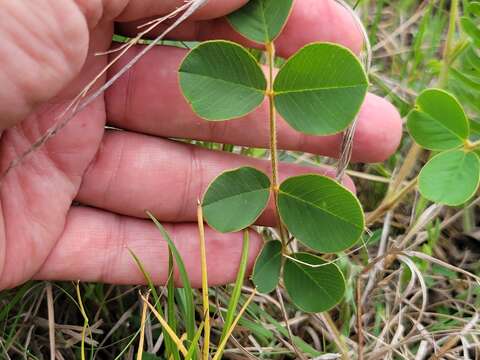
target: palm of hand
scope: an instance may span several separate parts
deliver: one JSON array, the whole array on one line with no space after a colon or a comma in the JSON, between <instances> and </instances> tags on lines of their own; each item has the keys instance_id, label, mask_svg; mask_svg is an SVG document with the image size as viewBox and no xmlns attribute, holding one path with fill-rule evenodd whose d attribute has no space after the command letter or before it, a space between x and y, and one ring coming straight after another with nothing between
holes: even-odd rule
<instances>
[{"instance_id":1,"label":"palm of hand","mask_svg":"<svg viewBox=\"0 0 480 360\"><path fill-rule=\"evenodd\" d=\"M212 151L128 131L104 133L105 122L124 129L148 134L264 147L268 141L268 130L262 108L249 115L250 127L244 127L244 122L210 125L195 117L182 98L178 89L176 70L186 51L159 47L147 55L135 68L135 75L124 76L104 97L100 97L71 121L62 131L10 172L0 186L0 289L17 285L32 278L45 279L102 281L117 283L138 283L144 281L126 249L131 247L152 274L156 283L165 281L168 264L166 247L151 223L142 219L145 208L153 211L162 222L179 222L167 226L184 258L193 286L201 283L195 216L196 201L210 180L224 170L245 165L268 169L268 162ZM15 90L5 94L0 88L0 110L15 108L5 117L25 121L3 132L0 142L0 168L3 172L14 159L26 150L57 121L58 116L87 83L103 69L110 58L94 54L110 49L113 21L98 21L100 14L111 20L127 2L118 0L100 10L95 5L83 12L88 14L90 33L81 13L73 2L52 2L55 6L76 7L57 12L57 29L50 24L38 33L53 32L61 37L26 51L26 60L20 56L3 67L8 77L18 81L16 63L25 65ZM306 43L317 40L341 42L358 50L360 37L347 13L342 13L333 1L302 0L297 2L289 24L279 41L278 51L286 57ZM370 94L361 113L354 146L354 159L361 161L380 161L395 150L401 134L401 121L391 105ZM214 285L234 280L241 251L241 234L221 235L207 229L207 246L210 284ZM340 136L319 138L295 135L285 124L279 123L279 144L282 148L335 156L338 151ZM223 21L218 20L186 24L176 34L187 39L227 38L239 40ZM202 11L206 19L223 15L243 4L246 0L212 1ZM166 3L153 0L151 7L127 8L130 20L164 14ZM286 164L280 168L283 177L313 170ZM261 245L260 236L251 234L250 267ZM4 58L19 46L18 33L9 46L0 49L0 58ZM275 221L271 208L259 220L261 224L272 225ZM301 35L293 29L296 23L308 31ZM90 207L71 207L75 199ZM9 23L0 21L0 33ZM110 71L118 71L122 64L117 64ZM128 24L123 31L131 35ZM339 33L330 31L336 24ZM69 14L73 18L64 19L64 14ZM319 21L318 13L326 18Z\"/></svg>"},{"instance_id":2,"label":"palm of hand","mask_svg":"<svg viewBox=\"0 0 480 360\"><path fill-rule=\"evenodd\" d=\"M23 282L35 276L47 259L64 230L71 204L78 192L85 171L97 152L104 131L105 119L105 103L102 96L84 111L77 115L62 132L60 136L55 136L39 150L34 152L19 166L15 167L5 179L0 190L3 220L0 224L0 288L12 286ZM49 128L56 122L58 117L75 96L107 62L106 57L93 57L93 51L108 50L112 25L98 29L92 33L92 48L82 71L57 97L42 105L20 124L13 128L5 130L0 143L0 161L2 173L12 161L29 148Z\"/></svg>"}]
</instances>

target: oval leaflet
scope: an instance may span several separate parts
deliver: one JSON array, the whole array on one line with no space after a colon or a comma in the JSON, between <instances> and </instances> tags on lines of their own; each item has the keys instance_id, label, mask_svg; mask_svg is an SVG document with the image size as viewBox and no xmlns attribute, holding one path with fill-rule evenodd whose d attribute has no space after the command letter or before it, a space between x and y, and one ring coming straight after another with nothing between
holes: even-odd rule
<instances>
[{"instance_id":1,"label":"oval leaflet","mask_svg":"<svg viewBox=\"0 0 480 360\"><path fill-rule=\"evenodd\" d=\"M235 30L250 40L263 44L273 41L281 32L288 18L292 8L293 0L250 0L247 4L227 17L227 19Z\"/></svg>"},{"instance_id":2,"label":"oval leaflet","mask_svg":"<svg viewBox=\"0 0 480 360\"><path fill-rule=\"evenodd\" d=\"M284 279L285 287L290 297L295 305L302 310L308 312L322 312L330 309L340 302L345 292L345 280L343 275L335 263L327 263L317 256L306 253L296 253L291 256L298 261L287 259L284 268Z\"/></svg>"},{"instance_id":3,"label":"oval leaflet","mask_svg":"<svg viewBox=\"0 0 480 360\"><path fill-rule=\"evenodd\" d=\"M364 226L364 215L360 203L351 192L328 177L310 174L292 177L284 181L280 186L278 198L278 207L281 218L287 228L299 241L313 249L325 253L329 253L342 251L354 245L362 234Z\"/></svg>"},{"instance_id":4,"label":"oval leaflet","mask_svg":"<svg viewBox=\"0 0 480 360\"><path fill-rule=\"evenodd\" d=\"M275 240L273 241L269 241L265 243L263 248L256 260L252 276L252 280L260 293L269 293L277 287L279 281L282 259L282 245L280 241Z\"/></svg>"},{"instance_id":5,"label":"oval leaflet","mask_svg":"<svg viewBox=\"0 0 480 360\"><path fill-rule=\"evenodd\" d=\"M478 188L480 176L480 161L478 155L473 152L466 152L462 150L454 150L441 153L435 156L424 166L419 175L419 190L424 197L432 201L451 206L457 206L462 204L468 200L474 195Z\"/></svg>"},{"instance_id":6,"label":"oval leaflet","mask_svg":"<svg viewBox=\"0 0 480 360\"><path fill-rule=\"evenodd\" d=\"M423 147L432 150L448 150L462 145L469 135L469 122L461 105L454 97L445 91L438 89L429 89L422 92L418 97L416 101L416 108L411 111L408 115L407 125L410 133L417 143Z\"/></svg>"},{"instance_id":7,"label":"oval leaflet","mask_svg":"<svg viewBox=\"0 0 480 360\"><path fill-rule=\"evenodd\" d=\"M361 64L353 53L348 49L339 45L327 43L314 43L306 46L300 50L288 60L280 70L274 81L275 103L276 108L285 120L296 130L306 134L317 135L327 135L337 133L345 129L354 119L359 111L367 92L368 80Z\"/></svg>"},{"instance_id":8,"label":"oval leaflet","mask_svg":"<svg viewBox=\"0 0 480 360\"><path fill-rule=\"evenodd\" d=\"M270 180L263 172L251 167L242 167L237 169L224 172L212 181L207 190L203 198L202 205L203 212L205 219L210 226L221 232L231 232L241 230L252 224L260 215L267 205L270 194Z\"/></svg>"},{"instance_id":9,"label":"oval leaflet","mask_svg":"<svg viewBox=\"0 0 480 360\"><path fill-rule=\"evenodd\" d=\"M179 79L182 92L196 114L207 120L214 121L228 120L242 116L250 112L260 105L264 99L267 83L264 74L253 56L243 47L232 42L224 41L207 41L193 48L183 61L179 70Z\"/></svg>"}]
</instances>

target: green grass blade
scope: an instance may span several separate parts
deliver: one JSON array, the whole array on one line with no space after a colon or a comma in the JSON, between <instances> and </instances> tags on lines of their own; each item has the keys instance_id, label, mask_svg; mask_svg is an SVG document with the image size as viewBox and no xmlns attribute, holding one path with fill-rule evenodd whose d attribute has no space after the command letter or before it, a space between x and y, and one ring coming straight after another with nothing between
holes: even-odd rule
<instances>
[{"instance_id":1,"label":"green grass blade","mask_svg":"<svg viewBox=\"0 0 480 360\"><path fill-rule=\"evenodd\" d=\"M4 347L6 352L10 349L11 345L15 342L16 338L16 336L15 336L19 330L20 329L16 326L21 326L21 320L23 319L22 315L27 304L28 303L24 301L19 304L18 313L18 315L13 316L13 322L10 326L10 330L7 335L7 331L2 332L3 335L1 337L4 343Z\"/></svg>"},{"instance_id":2,"label":"green grass blade","mask_svg":"<svg viewBox=\"0 0 480 360\"><path fill-rule=\"evenodd\" d=\"M224 338L220 343L216 352L213 358L213 360L218 360L222 358L222 355L226 345L229 337L232 335L233 331L246 310L256 294L256 289L254 289L250 296L248 298L245 302L242 307L233 321Z\"/></svg>"},{"instance_id":3,"label":"green grass blade","mask_svg":"<svg viewBox=\"0 0 480 360\"><path fill-rule=\"evenodd\" d=\"M244 280L247 266L249 249L249 235L248 230L244 230L242 253L241 259L233 292L230 299L224 324L220 342L222 342L226 335L234 319L239 299L241 294L241 290Z\"/></svg>"},{"instance_id":4,"label":"green grass blade","mask_svg":"<svg viewBox=\"0 0 480 360\"><path fill-rule=\"evenodd\" d=\"M196 332L195 329L195 312L193 294L193 290L183 261L180 254L177 249L174 243L167 232L163 226L151 213L147 211L147 214L154 223L160 232L162 236L167 243L172 253L176 263L182 283L184 289L185 301L185 309L186 313L185 319L185 323L187 334L187 338L191 343L193 340Z\"/></svg>"},{"instance_id":5,"label":"green grass blade","mask_svg":"<svg viewBox=\"0 0 480 360\"><path fill-rule=\"evenodd\" d=\"M174 267L173 256L171 251L169 248L169 266L167 288L167 321L169 325L174 332L177 332L177 323L175 315L175 305L174 288L175 290L173 273ZM175 360L180 360L179 350L175 348L172 348L172 352L171 354Z\"/></svg>"},{"instance_id":6,"label":"green grass blade","mask_svg":"<svg viewBox=\"0 0 480 360\"><path fill-rule=\"evenodd\" d=\"M146 270L143 265L141 261L132 250L127 248L137 266L142 273L147 283L149 289L154 299L154 305L157 311L164 317L163 310L161 306L160 298L157 292L150 275ZM164 336L165 341L165 345L167 354L171 354L175 353L175 348L174 344L172 340L166 331L165 332L162 327L162 332ZM177 360L178 358L174 358Z\"/></svg>"},{"instance_id":7,"label":"green grass blade","mask_svg":"<svg viewBox=\"0 0 480 360\"><path fill-rule=\"evenodd\" d=\"M27 283L17 290L16 291L14 296L0 311L0 322L5 320L5 319L8 315L11 309L21 300L24 295L34 284L33 282L27 282Z\"/></svg>"},{"instance_id":8,"label":"green grass blade","mask_svg":"<svg viewBox=\"0 0 480 360\"><path fill-rule=\"evenodd\" d=\"M131 337L131 338L120 352L113 360L117 360L121 359L124 354L129 350L133 343L139 335L140 333L140 329L138 329Z\"/></svg>"},{"instance_id":9,"label":"green grass blade","mask_svg":"<svg viewBox=\"0 0 480 360\"><path fill-rule=\"evenodd\" d=\"M284 326L273 317L267 311L263 309L254 302L249 305L249 309L248 309L250 313L255 313L257 317L263 318L263 321L253 322L253 323L245 319L240 319L239 324L249 329L255 329L258 324L266 322L274 326L276 331L284 337L288 337L288 331L285 326ZM293 336L293 342L301 351L314 357L320 356L321 353L303 340L297 336ZM245 300L241 300L242 303ZM273 338L273 333L269 332L272 334ZM251 326L254 325L254 327ZM258 331L258 329L255 330Z\"/></svg>"},{"instance_id":10,"label":"green grass blade","mask_svg":"<svg viewBox=\"0 0 480 360\"><path fill-rule=\"evenodd\" d=\"M193 357L197 350L198 346L198 342L202 333L203 328L204 326L204 322L202 322L198 328L192 341L188 349L187 355L185 356L185 360L189 360L194 358Z\"/></svg>"},{"instance_id":11,"label":"green grass blade","mask_svg":"<svg viewBox=\"0 0 480 360\"><path fill-rule=\"evenodd\" d=\"M152 280L150 275L145 269L141 261L131 249L127 248L127 249L134 260L137 266L142 273L142 274L147 282L147 285L154 299L156 307L158 312L162 313L162 309L160 305L159 306L160 300L158 294Z\"/></svg>"}]
</instances>

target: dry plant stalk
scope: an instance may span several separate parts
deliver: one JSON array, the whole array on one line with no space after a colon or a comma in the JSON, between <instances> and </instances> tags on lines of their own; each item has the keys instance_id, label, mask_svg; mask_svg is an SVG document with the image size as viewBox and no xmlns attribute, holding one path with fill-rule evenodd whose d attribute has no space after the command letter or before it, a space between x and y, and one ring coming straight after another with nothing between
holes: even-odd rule
<instances>
[{"instance_id":1,"label":"dry plant stalk","mask_svg":"<svg viewBox=\"0 0 480 360\"><path fill-rule=\"evenodd\" d=\"M143 302L141 316L140 335L136 360L142 360L143 356L143 352L145 335L145 329L147 317L147 310L148 308L147 303L149 300L149 293L147 293L146 298L146 302Z\"/></svg>"},{"instance_id":2,"label":"dry plant stalk","mask_svg":"<svg viewBox=\"0 0 480 360\"><path fill-rule=\"evenodd\" d=\"M337 164L336 179L337 181L342 182L346 170L351 159L353 147L353 142L356 128L358 121L358 115L344 132L342 139L339 159ZM364 42L365 50L364 55L365 53L364 63L365 71L368 75L370 71L372 59L372 49L369 37L365 27L364 27L363 23L356 13L350 6L350 5L343 0L335 0L345 9L346 9L355 21L357 27L362 34Z\"/></svg>"},{"instance_id":3,"label":"dry plant stalk","mask_svg":"<svg viewBox=\"0 0 480 360\"><path fill-rule=\"evenodd\" d=\"M55 360L55 352L56 348L55 337L55 323L54 308L53 295L52 286L49 281L46 285L47 306L48 312L48 320L49 336L50 356L51 360Z\"/></svg>"}]
</instances>

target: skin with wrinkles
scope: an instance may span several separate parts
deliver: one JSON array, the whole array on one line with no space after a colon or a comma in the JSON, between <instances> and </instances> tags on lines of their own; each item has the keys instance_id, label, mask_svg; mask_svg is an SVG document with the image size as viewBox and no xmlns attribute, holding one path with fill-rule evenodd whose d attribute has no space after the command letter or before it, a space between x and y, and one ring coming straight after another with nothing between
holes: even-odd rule
<instances>
[{"instance_id":1,"label":"skin with wrinkles","mask_svg":"<svg viewBox=\"0 0 480 360\"><path fill-rule=\"evenodd\" d=\"M157 284L165 281L168 261L166 246L150 221L144 219L143 209L149 208L165 223L183 256L194 286L200 284L200 269L195 212L196 201L210 180L222 170L248 164L266 169L268 163L231 154L214 152L169 140L161 137L193 138L254 146L264 146L263 134L266 130L261 109L250 115L244 128L235 123L211 126L195 117L179 92L176 70L186 51L158 46L100 97L71 121L65 128L8 175L0 186L0 289L15 286L31 279L102 281L122 284L143 282L142 276L129 255L127 246L138 255ZM163 15L182 4L184 0L65 0L0 1L0 58L2 62L0 69L0 172L57 121L58 116L70 102L110 60L108 56L94 56L110 49L115 20L118 31L129 34L137 21ZM277 45L280 55L286 56L306 43L314 41L337 41L357 51L361 48L361 38L354 23L334 1L297 0L290 20ZM354 158L358 161L381 161L395 150L401 135L401 122L397 112L385 101L370 94L361 111L359 127L354 144ZM171 37L193 40L224 38L247 43L232 31L221 17L243 5L245 0L211 0L191 20L172 33ZM219 234L207 228L209 280L212 285L234 280L241 252L241 234ZM279 144L284 148L334 156L338 150L339 137L319 138L293 136L291 131L280 125ZM321 170L287 164L281 168L282 176ZM261 245L259 235L251 233L250 268ZM139 51L137 46L96 85L99 86ZM258 220L263 224L274 224L271 208ZM104 131L105 124L113 125L127 131ZM83 206L72 206L73 200L82 202ZM346 179L347 185L353 187L351 180Z\"/></svg>"}]
</instances>

